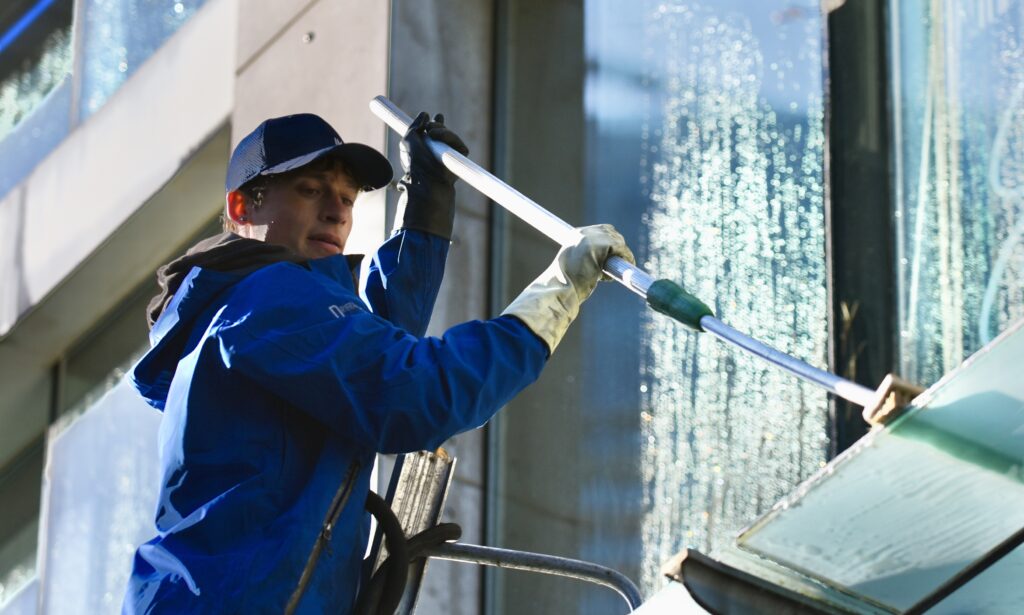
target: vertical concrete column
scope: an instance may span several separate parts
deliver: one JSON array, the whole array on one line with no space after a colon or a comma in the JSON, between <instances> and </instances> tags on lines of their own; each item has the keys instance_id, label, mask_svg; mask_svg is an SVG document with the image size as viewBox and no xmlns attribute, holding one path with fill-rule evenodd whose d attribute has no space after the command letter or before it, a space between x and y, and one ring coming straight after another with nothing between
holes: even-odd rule
<instances>
[{"instance_id":1,"label":"vertical concrete column","mask_svg":"<svg viewBox=\"0 0 1024 615\"><path fill-rule=\"evenodd\" d=\"M474 160L486 168L491 166L493 11L493 2L486 0L394 0L392 10L389 97L412 116L421 111L445 114L447 124L464 139ZM489 201L463 182L457 185L457 210L452 247L429 332L437 335L452 325L469 320L488 317L488 269ZM484 465L484 431L478 430L452 438L444 447L459 459L444 518L462 524L464 542L481 543L483 539ZM429 565L420 595L418 612L458 615L480 612L482 574L481 567L433 560ZM400 171L396 136L390 136L389 150L393 166Z\"/></svg>"}]
</instances>

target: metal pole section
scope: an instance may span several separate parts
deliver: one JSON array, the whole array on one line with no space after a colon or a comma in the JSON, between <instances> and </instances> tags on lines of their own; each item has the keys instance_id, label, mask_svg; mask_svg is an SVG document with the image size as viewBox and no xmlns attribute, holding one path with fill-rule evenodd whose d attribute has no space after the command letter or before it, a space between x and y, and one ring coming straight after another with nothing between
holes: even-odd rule
<instances>
[{"instance_id":1,"label":"metal pole section","mask_svg":"<svg viewBox=\"0 0 1024 615\"><path fill-rule=\"evenodd\" d=\"M537 203L528 198L469 159L445 144L428 139L427 144L442 163L463 180L560 245L574 245L579 239L579 231ZM653 281L649 275L621 258L613 256L604 265L605 272L630 290L645 298L648 287ZM413 120L384 96L377 96L370 103L370 110L399 134L404 134Z\"/></svg>"},{"instance_id":2,"label":"metal pole section","mask_svg":"<svg viewBox=\"0 0 1024 615\"><path fill-rule=\"evenodd\" d=\"M425 555L434 558L534 572L571 578L604 586L614 590L628 603L631 612L639 607L643 601L640 591L629 578L615 570L589 562L548 555L476 545L453 543L445 543L425 550Z\"/></svg>"},{"instance_id":3,"label":"metal pole section","mask_svg":"<svg viewBox=\"0 0 1024 615\"><path fill-rule=\"evenodd\" d=\"M444 165L462 179L521 219L561 245L571 245L578 240L579 234L573 227L447 145L427 139L427 144ZM840 397L863 407L872 402L873 394L872 390L815 367L772 348L732 328L711 316L704 316L700 321L701 327L722 340L746 350L799 377L822 387ZM645 299L654 281L649 274L620 258L613 256L604 263L603 270L614 279ZM413 120L384 96L377 96L370 103L370 110L400 135L405 133Z\"/></svg>"},{"instance_id":4,"label":"metal pole section","mask_svg":"<svg viewBox=\"0 0 1024 615\"><path fill-rule=\"evenodd\" d=\"M829 372L814 367L777 350L740 332L712 316L703 316L700 321L702 328L716 337L731 344L739 347L805 380L823 388L842 398L864 407L872 402L875 392L871 389L847 380Z\"/></svg>"}]
</instances>

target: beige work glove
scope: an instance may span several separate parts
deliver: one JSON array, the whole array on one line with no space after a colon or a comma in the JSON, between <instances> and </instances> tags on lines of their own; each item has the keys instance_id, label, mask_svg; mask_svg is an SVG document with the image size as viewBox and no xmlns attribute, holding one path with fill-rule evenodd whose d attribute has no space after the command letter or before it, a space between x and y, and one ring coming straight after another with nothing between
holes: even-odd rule
<instances>
[{"instance_id":1,"label":"beige work glove","mask_svg":"<svg viewBox=\"0 0 1024 615\"><path fill-rule=\"evenodd\" d=\"M502 314L515 316L523 322L539 337L544 341L552 353L577 315L581 304L590 296L599 281L610 278L603 274L602 265L609 256L616 255L635 265L635 260L622 235L610 225L605 224L578 228L579 238L575 244L562 247L552 264L505 309Z\"/></svg>"}]
</instances>

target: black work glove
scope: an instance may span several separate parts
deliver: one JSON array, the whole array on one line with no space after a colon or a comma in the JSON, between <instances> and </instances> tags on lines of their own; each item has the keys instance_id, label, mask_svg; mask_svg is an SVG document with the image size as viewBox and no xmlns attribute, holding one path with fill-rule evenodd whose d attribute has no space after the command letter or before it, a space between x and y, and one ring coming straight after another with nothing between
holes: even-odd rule
<instances>
[{"instance_id":1,"label":"black work glove","mask_svg":"<svg viewBox=\"0 0 1024 615\"><path fill-rule=\"evenodd\" d=\"M454 201L455 193L454 184L457 178L434 155L425 142L425 137L448 145L463 155L468 155L469 150L458 136L444 125L443 115L437 114L432 122L427 112L421 112L412 123L400 144L400 157L405 174L399 183L400 199L404 201L403 228L419 230L451 240L454 221L455 205Z\"/></svg>"}]
</instances>

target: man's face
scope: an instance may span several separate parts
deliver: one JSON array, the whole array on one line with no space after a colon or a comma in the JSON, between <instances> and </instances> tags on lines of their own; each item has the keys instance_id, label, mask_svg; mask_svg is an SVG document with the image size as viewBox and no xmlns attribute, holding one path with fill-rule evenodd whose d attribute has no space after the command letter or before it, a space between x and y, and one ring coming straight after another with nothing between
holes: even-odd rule
<instances>
[{"instance_id":1,"label":"man's face","mask_svg":"<svg viewBox=\"0 0 1024 615\"><path fill-rule=\"evenodd\" d=\"M341 254L351 230L353 207L358 191L354 182L347 174L334 169L305 171L301 170L270 182L259 207L247 207L255 238L266 231L261 238L266 242L284 246L307 258L312 259Z\"/></svg>"}]
</instances>

